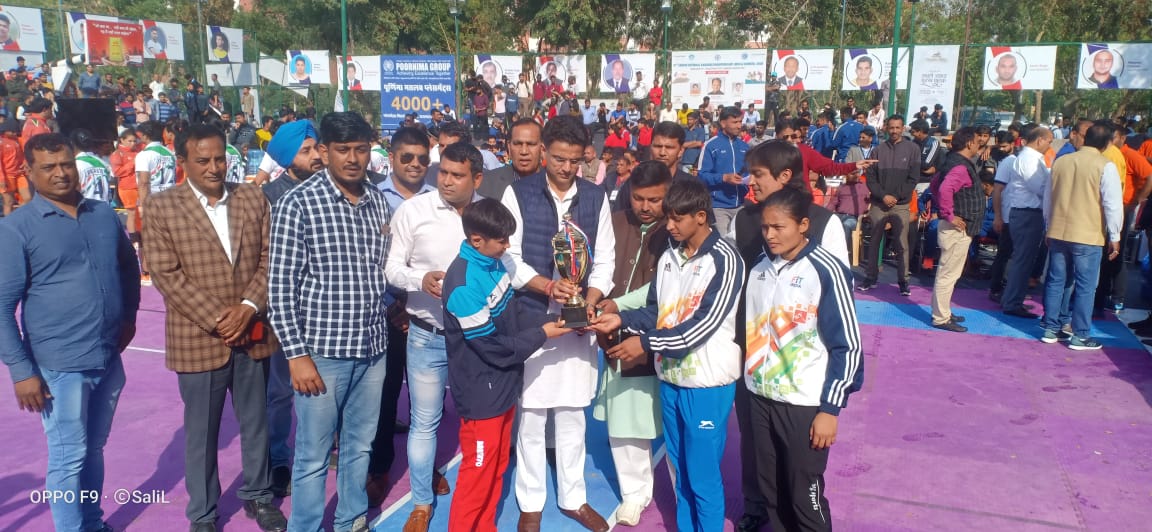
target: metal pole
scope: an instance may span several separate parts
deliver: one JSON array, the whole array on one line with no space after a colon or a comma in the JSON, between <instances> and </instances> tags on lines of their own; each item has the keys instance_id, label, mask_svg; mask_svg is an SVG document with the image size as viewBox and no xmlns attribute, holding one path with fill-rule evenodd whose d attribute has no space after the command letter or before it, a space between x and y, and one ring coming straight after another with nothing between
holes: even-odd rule
<instances>
[{"instance_id":1,"label":"metal pole","mask_svg":"<svg viewBox=\"0 0 1152 532\"><path fill-rule=\"evenodd\" d=\"M914 36L916 20L916 9L917 3L913 3L911 13L911 21L908 40L909 48L908 57L909 71L906 77L906 84L905 88L906 100L907 105L911 106L911 97L910 92L912 83L910 70L914 56L914 51L915 43ZM898 64L894 64L893 69L898 71ZM908 108L909 112L911 112L911 108Z\"/></svg>"},{"instance_id":2,"label":"metal pole","mask_svg":"<svg viewBox=\"0 0 1152 532\"><path fill-rule=\"evenodd\" d=\"M341 96L343 107L345 111L350 110L348 98L348 81L347 77L348 43L347 0L341 0L341 43L342 47L341 58L341 77L342 81Z\"/></svg>"},{"instance_id":3,"label":"metal pole","mask_svg":"<svg viewBox=\"0 0 1152 532\"><path fill-rule=\"evenodd\" d=\"M459 17L458 6L457 8L457 12L453 14L455 25L455 66L456 70L455 75L455 82L457 85L456 98L454 103L458 118L461 115L461 95L459 90L460 72L460 44L459 21Z\"/></svg>"},{"instance_id":4,"label":"metal pole","mask_svg":"<svg viewBox=\"0 0 1152 532\"><path fill-rule=\"evenodd\" d=\"M207 59L205 47L206 34L200 34L198 40L197 38L198 44L199 56L202 62L204 77L200 79L206 80L208 79L206 67ZM198 31L204 31L205 27L203 23L201 6L202 0L195 0L198 20Z\"/></svg>"},{"instance_id":5,"label":"metal pole","mask_svg":"<svg viewBox=\"0 0 1152 532\"><path fill-rule=\"evenodd\" d=\"M848 0L841 0L841 20L839 38L839 46L841 61L841 70L842 70L847 61L844 50L845 30L846 9ZM841 91L835 91L833 100L839 105L839 98L841 94ZM853 117L844 118L842 117L843 120L849 120Z\"/></svg>"},{"instance_id":6,"label":"metal pole","mask_svg":"<svg viewBox=\"0 0 1152 532\"><path fill-rule=\"evenodd\" d=\"M960 71L959 94L957 101L952 110L953 112L952 121L958 126L964 126L959 121L959 117L955 110L963 108L964 102L964 86L966 82L966 63L967 51L970 40L971 19L972 9L972 0L967 0L967 9L964 43L961 49L960 58Z\"/></svg>"},{"instance_id":7,"label":"metal pole","mask_svg":"<svg viewBox=\"0 0 1152 532\"><path fill-rule=\"evenodd\" d=\"M892 67L889 73L889 91L887 109L887 115L891 115L895 113L896 88L896 72L899 58L898 53L900 42L900 35L902 20L902 10L903 0L896 0L894 34L892 50Z\"/></svg>"},{"instance_id":8,"label":"metal pole","mask_svg":"<svg viewBox=\"0 0 1152 532\"><path fill-rule=\"evenodd\" d=\"M71 57L71 53L66 40L66 34L69 29L68 20L65 15L63 8L63 0L57 0L59 17L62 23L60 34L61 46L61 52L64 59L69 60ZM57 90L62 90L62 87L58 87ZM71 66L71 62L66 63Z\"/></svg>"}]
</instances>

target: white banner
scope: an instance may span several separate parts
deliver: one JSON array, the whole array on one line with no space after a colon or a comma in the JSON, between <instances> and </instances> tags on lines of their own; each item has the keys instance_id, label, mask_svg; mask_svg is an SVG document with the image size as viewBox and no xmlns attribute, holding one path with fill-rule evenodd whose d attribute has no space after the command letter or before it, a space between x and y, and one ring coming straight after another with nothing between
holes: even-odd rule
<instances>
[{"instance_id":1,"label":"white banner","mask_svg":"<svg viewBox=\"0 0 1152 532\"><path fill-rule=\"evenodd\" d=\"M686 102L693 110L700 105L703 97L707 95L711 103L717 105L730 105L735 103L763 105L766 75L767 49L748 49L742 50L698 51L671 52L672 75L669 98L677 110Z\"/></svg>"},{"instance_id":2,"label":"white banner","mask_svg":"<svg viewBox=\"0 0 1152 532\"><path fill-rule=\"evenodd\" d=\"M346 72L348 79L348 91L379 91L381 86L380 63L379 56L348 56L346 69L338 55L336 64L337 76L337 88L342 90Z\"/></svg>"},{"instance_id":3,"label":"white banner","mask_svg":"<svg viewBox=\"0 0 1152 532\"><path fill-rule=\"evenodd\" d=\"M1083 43L1082 47L1077 80L1077 89L1149 89L1152 85L1152 44L1134 43Z\"/></svg>"},{"instance_id":4,"label":"white banner","mask_svg":"<svg viewBox=\"0 0 1152 532\"><path fill-rule=\"evenodd\" d=\"M841 90L847 91L858 90L879 90L885 88L890 80L890 75L892 67L892 47L875 47L873 48L853 48L845 50L845 60L842 73ZM902 91L907 85L908 75L909 47L900 47L897 51L898 60L897 67L897 89ZM920 50L917 46L915 54L920 55Z\"/></svg>"},{"instance_id":5,"label":"white banner","mask_svg":"<svg viewBox=\"0 0 1152 532\"><path fill-rule=\"evenodd\" d=\"M205 67L210 81L213 74L216 74L221 86L230 87L241 86L250 86L258 84L258 72L256 63L240 63L216 64L208 63Z\"/></svg>"},{"instance_id":6,"label":"white banner","mask_svg":"<svg viewBox=\"0 0 1152 532\"><path fill-rule=\"evenodd\" d=\"M207 58L208 62L229 63L243 63L243 29L214 26L205 26L207 42Z\"/></svg>"},{"instance_id":7,"label":"white banner","mask_svg":"<svg viewBox=\"0 0 1152 532\"><path fill-rule=\"evenodd\" d=\"M834 67L834 49L815 49L803 50L779 49L774 51L771 58L770 73L775 76L781 85L781 90L801 91L806 90L831 90Z\"/></svg>"},{"instance_id":8,"label":"white banner","mask_svg":"<svg viewBox=\"0 0 1152 532\"><path fill-rule=\"evenodd\" d=\"M148 20L142 20L141 24L143 28L144 42L144 59L173 60L184 60L185 56L182 25L178 24Z\"/></svg>"},{"instance_id":9,"label":"white banner","mask_svg":"<svg viewBox=\"0 0 1152 532\"><path fill-rule=\"evenodd\" d=\"M284 83L286 85L306 86L315 85L331 85L331 75L329 69L329 52L325 50L287 50L288 68Z\"/></svg>"},{"instance_id":10,"label":"white banner","mask_svg":"<svg viewBox=\"0 0 1152 532\"><path fill-rule=\"evenodd\" d=\"M41 13L39 9L0 5L0 48L4 51L18 51L45 52L44 31Z\"/></svg>"},{"instance_id":11,"label":"white banner","mask_svg":"<svg viewBox=\"0 0 1152 532\"><path fill-rule=\"evenodd\" d=\"M993 46L986 48L983 86L983 90L1051 90L1053 86L1057 52L1057 46L1025 46L1021 47Z\"/></svg>"},{"instance_id":12,"label":"white banner","mask_svg":"<svg viewBox=\"0 0 1152 532\"><path fill-rule=\"evenodd\" d=\"M579 93L588 91L586 56L582 55L556 55L552 56L537 56L536 73L542 75L546 83L553 74L560 80L561 85L567 88L570 77L575 78L573 84ZM644 71L644 77L648 78L652 70ZM534 82L534 78L528 81Z\"/></svg>"},{"instance_id":13,"label":"white banner","mask_svg":"<svg viewBox=\"0 0 1152 532\"><path fill-rule=\"evenodd\" d=\"M116 17L100 15L94 15L76 12L67 12L66 15L68 26L70 49L71 54L86 54L87 45L85 40L86 32L86 20L106 21L110 22L120 20Z\"/></svg>"},{"instance_id":14,"label":"white banner","mask_svg":"<svg viewBox=\"0 0 1152 532\"><path fill-rule=\"evenodd\" d=\"M937 104L941 104L946 111L951 111L954 107L955 89L957 85L957 75L960 45L917 45L915 51L915 60L911 70L911 87L909 98L908 110L905 116L909 117L922 106L932 109Z\"/></svg>"},{"instance_id":15,"label":"white banner","mask_svg":"<svg viewBox=\"0 0 1152 532\"><path fill-rule=\"evenodd\" d=\"M5 71L19 67L17 58L22 56L25 60L25 66L30 74L34 77L39 76L41 72L40 67L43 63L44 54L33 52L6 52L0 51L0 70Z\"/></svg>"},{"instance_id":16,"label":"white banner","mask_svg":"<svg viewBox=\"0 0 1152 532\"><path fill-rule=\"evenodd\" d=\"M518 81L519 75L523 70L523 58L518 55L493 55L482 54L473 56L475 72L481 75L490 86L505 85L513 87ZM504 77L508 80L507 84L503 83ZM375 62L379 63L378 57Z\"/></svg>"},{"instance_id":17,"label":"white banner","mask_svg":"<svg viewBox=\"0 0 1152 532\"><path fill-rule=\"evenodd\" d=\"M621 94L630 93L632 89L631 82L639 72L642 76L643 82L650 87L655 77L655 54L603 54L599 88L601 92L613 94Z\"/></svg>"}]
</instances>

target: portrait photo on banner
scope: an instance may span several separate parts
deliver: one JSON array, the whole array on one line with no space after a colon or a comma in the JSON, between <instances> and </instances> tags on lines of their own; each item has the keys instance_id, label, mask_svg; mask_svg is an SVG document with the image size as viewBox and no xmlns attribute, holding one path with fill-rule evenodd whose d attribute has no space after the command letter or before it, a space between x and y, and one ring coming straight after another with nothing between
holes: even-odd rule
<instances>
[{"instance_id":1,"label":"portrait photo on banner","mask_svg":"<svg viewBox=\"0 0 1152 532\"><path fill-rule=\"evenodd\" d=\"M645 83L651 84L655 65L655 54L602 54L600 91L604 93L623 95L632 92L632 82L636 75L640 73Z\"/></svg>"},{"instance_id":2,"label":"portrait photo on banner","mask_svg":"<svg viewBox=\"0 0 1152 532\"><path fill-rule=\"evenodd\" d=\"M848 49L844 64L843 77L844 82L843 90L879 90L881 86L881 81L887 78L888 74L884 62L879 55L869 49L859 48L855 49Z\"/></svg>"},{"instance_id":3,"label":"portrait photo on banner","mask_svg":"<svg viewBox=\"0 0 1152 532\"><path fill-rule=\"evenodd\" d=\"M239 29L216 26L206 26L206 32L208 51L208 62L237 63L243 62L243 30Z\"/></svg>"},{"instance_id":4,"label":"portrait photo on banner","mask_svg":"<svg viewBox=\"0 0 1152 532\"><path fill-rule=\"evenodd\" d=\"M994 46L986 47L983 90L1050 90L1053 86L1056 56L1056 46L1029 46L1021 47Z\"/></svg>"},{"instance_id":5,"label":"portrait photo on banner","mask_svg":"<svg viewBox=\"0 0 1152 532\"><path fill-rule=\"evenodd\" d=\"M473 68L491 87L502 86L512 86L518 81L518 77L523 68L521 55L498 55L478 54L473 56Z\"/></svg>"},{"instance_id":6,"label":"portrait photo on banner","mask_svg":"<svg viewBox=\"0 0 1152 532\"><path fill-rule=\"evenodd\" d=\"M1076 87L1082 89L1147 89L1152 87L1152 44L1146 43L1082 43Z\"/></svg>"},{"instance_id":7,"label":"portrait photo on banner","mask_svg":"<svg viewBox=\"0 0 1152 532\"><path fill-rule=\"evenodd\" d=\"M150 59L185 60L184 52L183 31L181 24L168 23L150 20L141 20L144 33L144 59Z\"/></svg>"},{"instance_id":8,"label":"portrait photo on banner","mask_svg":"<svg viewBox=\"0 0 1152 532\"><path fill-rule=\"evenodd\" d=\"M542 75L547 82L554 75L566 89L573 85L578 93L586 91L587 84L586 63L586 55L553 55L551 56L537 56L536 72Z\"/></svg>"},{"instance_id":9,"label":"portrait photo on banner","mask_svg":"<svg viewBox=\"0 0 1152 532\"><path fill-rule=\"evenodd\" d=\"M782 89L787 90L801 91L805 89L804 80L809 76L809 67L807 59L803 56L803 51L783 50L776 50L773 59L771 70L777 77Z\"/></svg>"},{"instance_id":10,"label":"portrait photo on banner","mask_svg":"<svg viewBox=\"0 0 1152 532\"><path fill-rule=\"evenodd\" d=\"M0 48L4 51L20 51L45 52L44 30L41 12L39 9L0 5Z\"/></svg>"},{"instance_id":11,"label":"portrait photo on banner","mask_svg":"<svg viewBox=\"0 0 1152 532\"><path fill-rule=\"evenodd\" d=\"M329 58L327 50L287 50L287 63L288 69L286 85L307 86L315 84L326 85L330 84L330 78L328 64Z\"/></svg>"},{"instance_id":12,"label":"portrait photo on banner","mask_svg":"<svg viewBox=\"0 0 1152 532\"><path fill-rule=\"evenodd\" d=\"M346 78L348 90L355 91L380 91L380 61L378 56L350 56L344 66L338 61L337 66L338 78L337 87L342 88Z\"/></svg>"}]
</instances>

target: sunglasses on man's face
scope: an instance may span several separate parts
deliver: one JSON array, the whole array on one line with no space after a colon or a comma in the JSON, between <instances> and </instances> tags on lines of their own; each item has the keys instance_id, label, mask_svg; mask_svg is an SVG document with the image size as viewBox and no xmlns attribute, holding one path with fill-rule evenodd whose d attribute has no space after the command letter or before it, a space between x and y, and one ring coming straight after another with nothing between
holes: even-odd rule
<instances>
[{"instance_id":1,"label":"sunglasses on man's face","mask_svg":"<svg viewBox=\"0 0 1152 532\"><path fill-rule=\"evenodd\" d=\"M415 158L421 166L429 166L431 161L430 156L426 155L421 155L417 157L414 153L402 153L399 158L401 164L411 164Z\"/></svg>"}]
</instances>

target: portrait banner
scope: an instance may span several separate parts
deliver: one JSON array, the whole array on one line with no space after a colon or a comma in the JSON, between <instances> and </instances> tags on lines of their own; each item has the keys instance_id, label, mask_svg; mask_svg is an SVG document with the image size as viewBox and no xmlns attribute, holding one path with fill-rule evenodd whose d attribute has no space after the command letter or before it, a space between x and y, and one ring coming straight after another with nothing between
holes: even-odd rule
<instances>
[{"instance_id":1,"label":"portrait banner","mask_svg":"<svg viewBox=\"0 0 1152 532\"><path fill-rule=\"evenodd\" d=\"M229 63L243 63L243 30L239 29L216 26L206 26L207 48L207 58L208 62Z\"/></svg>"},{"instance_id":2,"label":"portrait banner","mask_svg":"<svg viewBox=\"0 0 1152 532\"><path fill-rule=\"evenodd\" d=\"M599 89L602 93L615 94L626 94L632 91L631 83L637 73L642 74L643 81L650 86L654 79L655 71L655 54L603 54L602 57Z\"/></svg>"},{"instance_id":3,"label":"portrait banner","mask_svg":"<svg viewBox=\"0 0 1152 532\"><path fill-rule=\"evenodd\" d=\"M4 51L17 51L46 52L42 17L40 9L0 5L0 48Z\"/></svg>"},{"instance_id":4,"label":"portrait banner","mask_svg":"<svg viewBox=\"0 0 1152 532\"><path fill-rule=\"evenodd\" d=\"M875 47L873 48L854 48L846 49L841 81L841 90L849 91L856 90L880 90L886 88L890 80L890 75L892 67L892 47ZM909 47L899 47L897 53L898 57L896 79L897 89L901 90L907 86L908 79Z\"/></svg>"},{"instance_id":5,"label":"portrait banner","mask_svg":"<svg viewBox=\"0 0 1152 532\"><path fill-rule=\"evenodd\" d=\"M1142 43L1082 43L1077 84L1077 89L1149 89L1152 85L1152 44Z\"/></svg>"},{"instance_id":6,"label":"portrait banner","mask_svg":"<svg viewBox=\"0 0 1152 532\"><path fill-rule=\"evenodd\" d=\"M329 52L325 50L287 50L288 68L284 85L306 86L315 85L331 85L331 74L329 68Z\"/></svg>"},{"instance_id":7,"label":"portrait banner","mask_svg":"<svg viewBox=\"0 0 1152 532\"><path fill-rule=\"evenodd\" d=\"M456 95L456 74L453 56L386 55L380 57L381 89L381 118L382 129L389 132L394 131L404 119L405 115L416 113L420 121L426 121L430 119L432 109L442 109L443 104L454 106Z\"/></svg>"},{"instance_id":8,"label":"portrait banner","mask_svg":"<svg viewBox=\"0 0 1152 532\"><path fill-rule=\"evenodd\" d=\"M983 90L1049 90L1053 88L1057 51L1057 46L1024 46L1020 47L1000 46L986 47Z\"/></svg>"},{"instance_id":9,"label":"portrait banner","mask_svg":"<svg viewBox=\"0 0 1152 532\"><path fill-rule=\"evenodd\" d=\"M349 56L345 67L338 56L336 70L338 75L337 88L343 90L345 77L348 77L348 91L379 91L381 82L379 56Z\"/></svg>"},{"instance_id":10,"label":"portrait banner","mask_svg":"<svg viewBox=\"0 0 1152 532\"><path fill-rule=\"evenodd\" d=\"M85 41L87 45L86 53L89 63L96 65L105 65L124 66L131 65L138 66L143 64L144 45L142 28L138 22L88 20L85 26Z\"/></svg>"},{"instance_id":11,"label":"portrait banner","mask_svg":"<svg viewBox=\"0 0 1152 532\"><path fill-rule=\"evenodd\" d=\"M834 49L808 49L804 50L778 49L773 52L771 59L770 72L779 82L782 90L792 90L796 91L811 90L830 90L833 78L834 62Z\"/></svg>"},{"instance_id":12,"label":"portrait banner","mask_svg":"<svg viewBox=\"0 0 1152 532\"><path fill-rule=\"evenodd\" d=\"M481 75L492 88L501 85L514 87L518 80L519 75L523 70L523 58L518 55L495 55L479 54L473 56L475 72ZM509 83L502 83L506 77Z\"/></svg>"},{"instance_id":13,"label":"portrait banner","mask_svg":"<svg viewBox=\"0 0 1152 532\"><path fill-rule=\"evenodd\" d=\"M908 97L909 101L906 116L913 116L915 111L923 107L933 109L936 104L941 104L946 111L952 111L954 103L960 49L959 45L920 45L915 48L915 60L911 70L911 89Z\"/></svg>"},{"instance_id":14,"label":"portrait banner","mask_svg":"<svg viewBox=\"0 0 1152 532\"><path fill-rule=\"evenodd\" d=\"M693 51L671 52L671 66L670 99L675 109L686 103L692 108L699 107L704 96L708 96L713 105L729 105L739 102L745 105L751 103L762 106L764 102L764 89L766 77L767 49L747 49L742 50Z\"/></svg>"},{"instance_id":15,"label":"portrait banner","mask_svg":"<svg viewBox=\"0 0 1152 532\"><path fill-rule=\"evenodd\" d=\"M553 55L549 56L537 56L536 73L544 76L545 81L549 80L551 75L555 75L566 89L569 85L569 77L575 78L572 83L577 89L577 93L587 92L587 82L586 55ZM651 72L647 70L645 77Z\"/></svg>"},{"instance_id":16,"label":"portrait banner","mask_svg":"<svg viewBox=\"0 0 1152 532\"><path fill-rule=\"evenodd\" d=\"M20 52L10 51L0 51L0 70L5 71L19 67L17 58L22 57L25 59L25 66L28 68L30 77L36 77L40 75L41 71L39 67L44 61L44 53L18 51Z\"/></svg>"},{"instance_id":17,"label":"portrait banner","mask_svg":"<svg viewBox=\"0 0 1152 532\"><path fill-rule=\"evenodd\" d=\"M143 28L144 42L144 58L160 60L185 60L182 25L150 20L142 20L141 24Z\"/></svg>"}]
</instances>

